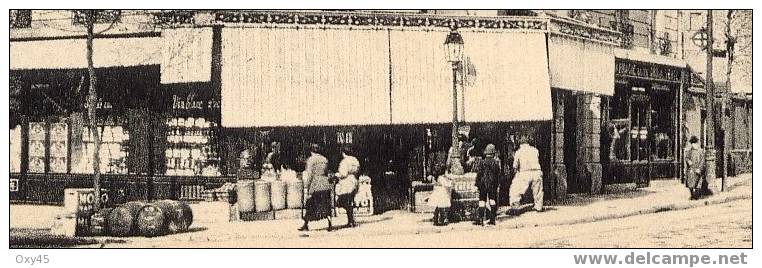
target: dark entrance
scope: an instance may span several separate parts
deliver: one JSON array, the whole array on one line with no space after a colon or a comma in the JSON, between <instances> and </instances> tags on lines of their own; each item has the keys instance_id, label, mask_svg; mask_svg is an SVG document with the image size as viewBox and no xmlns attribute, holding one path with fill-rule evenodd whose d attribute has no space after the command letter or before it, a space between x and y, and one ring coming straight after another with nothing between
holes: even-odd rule
<instances>
[{"instance_id":1,"label":"dark entrance","mask_svg":"<svg viewBox=\"0 0 762 268\"><path fill-rule=\"evenodd\" d=\"M577 152L576 148L577 134L577 98L571 94L563 94L564 108L564 143L565 145L563 150L566 169L568 185L567 189L568 193L579 193L583 191L582 183L577 175Z\"/></svg>"}]
</instances>

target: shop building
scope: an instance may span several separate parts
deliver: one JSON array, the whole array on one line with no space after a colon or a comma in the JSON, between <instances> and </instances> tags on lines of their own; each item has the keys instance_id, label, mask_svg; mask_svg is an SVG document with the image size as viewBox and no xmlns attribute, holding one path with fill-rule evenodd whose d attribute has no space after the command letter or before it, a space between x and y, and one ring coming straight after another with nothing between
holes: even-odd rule
<instances>
[{"instance_id":1,"label":"shop building","mask_svg":"<svg viewBox=\"0 0 762 268\"><path fill-rule=\"evenodd\" d=\"M102 101L99 110L108 139L104 140L104 186L123 190L130 199L155 198L198 199L200 191L238 178L241 152L248 149L256 163L264 159L272 141L280 142L284 162L299 171L307 155L307 144L315 142L322 144L334 170L339 162L341 145L351 144L373 182L380 210L409 207L413 182L422 181L443 161L450 144L454 89L460 132L476 138L477 148L493 142L504 158L511 156L511 136L529 132L540 151L547 199L559 199L570 193L599 193L607 183L637 182L644 186L651 177L675 177L680 167L682 114L683 92L695 87L686 64L667 56L654 56L625 47L643 29L630 26L619 16L604 29L573 17L539 12L528 16L499 16L366 12L191 11L161 12L132 11L122 20L135 19L96 39L96 58ZM11 197L16 200L58 202L64 187L87 187L90 182L87 170L90 144L83 125L81 102L58 104L86 80L83 36L64 32L37 31L31 19L30 28L13 28L11 43L12 94L22 102L11 120L12 178L18 178L18 190ZM454 74L443 47L445 38L454 28L463 36L466 59ZM127 25L148 24L161 26L130 29Z\"/></svg>"}]
</instances>

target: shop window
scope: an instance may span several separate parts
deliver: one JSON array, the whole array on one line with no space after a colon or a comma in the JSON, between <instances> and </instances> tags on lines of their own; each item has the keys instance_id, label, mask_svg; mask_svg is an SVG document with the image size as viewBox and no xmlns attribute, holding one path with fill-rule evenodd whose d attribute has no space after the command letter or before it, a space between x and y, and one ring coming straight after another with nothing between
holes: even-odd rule
<instances>
[{"instance_id":1,"label":"shop window","mask_svg":"<svg viewBox=\"0 0 762 268\"><path fill-rule=\"evenodd\" d=\"M9 157L10 163L10 173L16 173L21 172L21 146L22 142L21 129L21 125L16 125L15 127L10 129L10 142L9 149L10 153Z\"/></svg>"},{"instance_id":2,"label":"shop window","mask_svg":"<svg viewBox=\"0 0 762 268\"><path fill-rule=\"evenodd\" d=\"M215 122L211 122L202 117L191 117L185 118L178 117L167 120L168 130L167 136L168 146L165 152L166 158L166 175L189 176L220 176L219 166L220 160L216 144L217 135Z\"/></svg>"},{"instance_id":3,"label":"shop window","mask_svg":"<svg viewBox=\"0 0 762 268\"><path fill-rule=\"evenodd\" d=\"M630 160L629 145L630 123L629 119L619 119L615 120L611 120L611 125L609 130L611 137L611 145L609 158L612 160L619 160L628 161Z\"/></svg>"},{"instance_id":4,"label":"shop window","mask_svg":"<svg viewBox=\"0 0 762 268\"><path fill-rule=\"evenodd\" d=\"M100 135L101 141L99 153L100 163L100 172L104 174L128 174L126 160L129 155L127 145L129 141L129 132L119 125L106 125L97 128ZM95 151L95 141L89 127L84 127L82 134L82 152L83 156L79 164L75 170L76 173L80 173L89 174L93 173L93 155Z\"/></svg>"},{"instance_id":5,"label":"shop window","mask_svg":"<svg viewBox=\"0 0 762 268\"><path fill-rule=\"evenodd\" d=\"M613 161L630 161L630 140L631 122L629 116L629 99L630 95L629 92L630 88L623 85L617 85L614 96L610 99L608 115L610 119L610 123L606 130L611 140L609 151L609 159Z\"/></svg>"},{"instance_id":6,"label":"shop window","mask_svg":"<svg viewBox=\"0 0 762 268\"><path fill-rule=\"evenodd\" d=\"M704 28L706 23L705 24L704 17L706 16L701 13L690 13L690 21L689 30L695 31Z\"/></svg>"},{"instance_id":7,"label":"shop window","mask_svg":"<svg viewBox=\"0 0 762 268\"><path fill-rule=\"evenodd\" d=\"M99 10L95 12L95 23L113 23L120 22L121 18L121 10ZM74 10L73 13L73 24L78 25L84 25L88 16L87 11Z\"/></svg>"},{"instance_id":8,"label":"shop window","mask_svg":"<svg viewBox=\"0 0 762 268\"><path fill-rule=\"evenodd\" d=\"M30 28L32 20L32 10L10 10L10 20L9 22L10 28Z\"/></svg>"},{"instance_id":9,"label":"shop window","mask_svg":"<svg viewBox=\"0 0 762 268\"><path fill-rule=\"evenodd\" d=\"M29 173L68 173L68 148L69 144L68 133L68 125L65 123L30 122L29 127Z\"/></svg>"},{"instance_id":10,"label":"shop window","mask_svg":"<svg viewBox=\"0 0 762 268\"><path fill-rule=\"evenodd\" d=\"M673 99L670 92L660 91L655 91L652 95L651 99L652 107L651 115L652 119L651 125L652 145L652 154L654 159L661 160L670 160L674 159L675 137L673 114Z\"/></svg>"}]
</instances>

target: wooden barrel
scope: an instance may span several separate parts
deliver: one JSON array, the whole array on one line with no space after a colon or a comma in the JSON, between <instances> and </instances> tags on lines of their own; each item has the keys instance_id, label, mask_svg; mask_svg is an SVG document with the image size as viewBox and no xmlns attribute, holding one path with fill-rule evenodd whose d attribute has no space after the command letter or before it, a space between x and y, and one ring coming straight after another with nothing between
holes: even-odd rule
<instances>
[{"instance_id":1,"label":"wooden barrel","mask_svg":"<svg viewBox=\"0 0 762 268\"><path fill-rule=\"evenodd\" d=\"M254 188L254 180L239 180L237 183L237 199L239 212L251 212L255 211Z\"/></svg>"},{"instance_id":2,"label":"wooden barrel","mask_svg":"<svg viewBox=\"0 0 762 268\"><path fill-rule=\"evenodd\" d=\"M186 203L173 200L160 200L153 204L160 208L164 215L166 228L169 233L175 233L187 231L192 223L193 219L193 214L190 206Z\"/></svg>"},{"instance_id":3,"label":"wooden barrel","mask_svg":"<svg viewBox=\"0 0 762 268\"><path fill-rule=\"evenodd\" d=\"M293 209L301 208L303 204L303 182L300 180L296 180L292 181L288 181L286 184L286 202L288 208Z\"/></svg>"},{"instance_id":4,"label":"wooden barrel","mask_svg":"<svg viewBox=\"0 0 762 268\"><path fill-rule=\"evenodd\" d=\"M271 205L273 210L281 210L286 208L286 189L285 182L277 180L278 181L272 181L270 185L271 195Z\"/></svg>"},{"instance_id":5,"label":"wooden barrel","mask_svg":"<svg viewBox=\"0 0 762 268\"><path fill-rule=\"evenodd\" d=\"M257 212L271 211L271 191L270 182L265 181L261 180L255 180L254 187L254 199L256 213Z\"/></svg>"},{"instance_id":6,"label":"wooden barrel","mask_svg":"<svg viewBox=\"0 0 762 268\"><path fill-rule=\"evenodd\" d=\"M136 220L140 211L145 205L145 203L136 201L130 201L115 208L109 213L107 221L107 229L109 234L115 236L129 236L134 234L136 230L135 226Z\"/></svg>"},{"instance_id":7,"label":"wooden barrel","mask_svg":"<svg viewBox=\"0 0 762 268\"><path fill-rule=\"evenodd\" d=\"M151 237L160 235L165 234L167 229L166 227L164 214L160 208L155 205L151 204L146 204L139 212L136 221L137 233L144 236Z\"/></svg>"}]
</instances>

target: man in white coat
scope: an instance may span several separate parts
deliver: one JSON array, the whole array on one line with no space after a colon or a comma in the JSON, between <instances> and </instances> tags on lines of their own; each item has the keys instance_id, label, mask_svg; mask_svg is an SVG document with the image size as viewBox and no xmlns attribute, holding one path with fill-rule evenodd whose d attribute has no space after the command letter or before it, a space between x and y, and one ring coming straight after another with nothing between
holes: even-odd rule
<instances>
[{"instance_id":1,"label":"man in white coat","mask_svg":"<svg viewBox=\"0 0 762 268\"><path fill-rule=\"evenodd\" d=\"M509 191L509 199L511 207L507 214L518 213L520 204L522 194L525 194L531 187L534 200L534 210L539 212L543 211L543 184L542 177L543 173L539 161L539 151L528 143L529 137L523 134L519 139L520 145L514 156L513 167L517 172L511 184Z\"/></svg>"}]
</instances>

